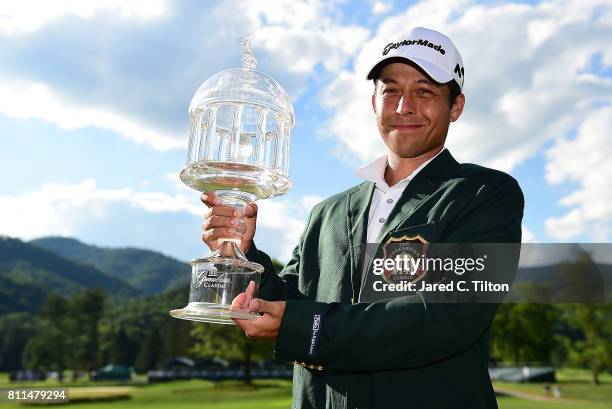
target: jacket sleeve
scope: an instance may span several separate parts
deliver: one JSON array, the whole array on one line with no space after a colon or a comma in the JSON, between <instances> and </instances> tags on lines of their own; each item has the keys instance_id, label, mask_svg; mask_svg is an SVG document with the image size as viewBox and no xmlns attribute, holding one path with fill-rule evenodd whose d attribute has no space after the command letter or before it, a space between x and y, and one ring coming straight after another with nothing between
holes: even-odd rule
<instances>
[{"instance_id":1,"label":"jacket sleeve","mask_svg":"<svg viewBox=\"0 0 612 409\"><path fill-rule=\"evenodd\" d=\"M320 369L333 372L363 372L414 368L438 362L467 350L479 339L488 328L498 308L498 304L428 304L418 295L396 297L386 302L351 304L327 303L299 300L288 301L275 347L275 358L287 361L309 362ZM479 189L453 220L450 230L445 232L444 242L505 243L521 243L521 224L524 201L522 192L514 179L505 177L504 182ZM507 267L517 270L518 251L513 264Z\"/></svg>"},{"instance_id":2,"label":"jacket sleeve","mask_svg":"<svg viewBox=\"0 0 612 409\"><path fill-rule=\"evenodd\" d=\"M254 242L245 255L248 260L261 264L264 268L264 272L260 288L259 298L271 301L277 301L307 299L305 295L299 291L299 273L301 265L301 256L305 234L308 229L312 216L312 212L308 219L308 223L302 233L298 244L293 250L291 259L285 267L280 272L276 272L270 257L264 252L257 249Z\"/></svg>"}]
</instances>

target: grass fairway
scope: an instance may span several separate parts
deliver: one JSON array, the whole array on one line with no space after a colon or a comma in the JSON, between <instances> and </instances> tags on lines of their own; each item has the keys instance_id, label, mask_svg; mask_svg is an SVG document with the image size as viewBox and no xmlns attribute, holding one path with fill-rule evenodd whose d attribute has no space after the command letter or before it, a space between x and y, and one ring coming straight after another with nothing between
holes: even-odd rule
<instances>
[{"instance_id":1,"label":"grass fairway","mask_svg":"<svg viewBox=\"0 0 612 409\"><path fill-rule=\"evenodd\" d=\"M142 387L134 391L132 401L121 401L121 406L132 408L174 408L178 409L205 408L242 408L246 409L267 408L291 408L291 381L267 381L257 382L251 387L234 382L222 382L215 386L210 382L194 380Z\"/></svg>"},{"instance_id":2,"label":"grass fairway","mask_svg":"<svg viewBox=\"0 0 612 409\"><path fill-rule=\"evenodd\" d=\"M291 405L291 381L271 380L255 382L253 386L245 386L241 382L227 381L215 384L204 380L178 381L148 385L142 378L126 384L103 382L81 381L69 385L72 398L69 408L101 408L128 409L132 408L153 409L247 409L278 408L289 409ZM612 375L601 376L602 385L596 386L592 384L587 371L579 370L561 370L557 375L562 395L561 399L550 398L545 396L543 384L529 384L495 383L494 387L514 393L525 394L529 399L502 395L498 396L499 409L612 409ZM0 388L15 387L31 387L36 384L9 384L5 375L0 373ZM0 409L34 407L17 404L0 404ZM48 381L37 386L58 387L57 382Z\"/></svg>"},{"instance_id":3,"label":"grass fairway","mask_svg":"<svg viewBox=\"0 0 612 409\"><path fill-rule=\"evenodd\" d=\"M69 403L70 408L108 408L176 409L230 409L291 408L291 381L263 381L257 382L252 386L246 386L238 382L221 382L215 385L211 382L200 380L191 380L136 386L125 388L129 392L117 395L117 389L107 386L101 387L96 391L93 383L86 387L71 387L69 394L77 398ZM25 404L1 404L0 408L25 408ZM109 390L108 397L112 399L105 402L104 391ZM88 398L90 394L95 394L100 400ZM26 385L13 385L13 387L22 387ZM36 407L31 404L27 407Z\"/></svg>"},{"instance_id":4,"label":"grass fairway","mask_svg":"<svg viewBox=\"0 0 612 409\"><path fill-rule=\"evenodd\" d=\"M548 400L528 400L505 396L498 396L498 402L500 409L528 409L532 408L543 409L612 409L612 375L603 373L600 377L601 385L594 385L589 371L580 369L565 369L557 371L557 384L561 389L561 399L547 399L543 383L520 383L494 382L494 388L528 394L534 398L542 398Z\"/></svg>"},{"instance_id":5,"label":"grass fairway","mask_svg":"<svg viewBox=\"0 0 612 409\"><path fill-rule=\"evenodd\" d=\"M511 397L498 397L497 400L500 409L608 409L612 407L609 403L581 401L576 401L572 402L564 400L561 400L557 402L552 402L532 401L523 399L519 399Z\"/></svg>"}]
</instances>

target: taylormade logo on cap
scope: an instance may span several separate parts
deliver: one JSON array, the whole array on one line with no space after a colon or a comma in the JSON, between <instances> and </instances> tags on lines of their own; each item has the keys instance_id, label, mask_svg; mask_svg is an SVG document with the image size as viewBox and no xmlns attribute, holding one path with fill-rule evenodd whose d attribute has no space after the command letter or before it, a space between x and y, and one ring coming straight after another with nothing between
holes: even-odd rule
<instances>
[{"instance_id":1,"label":"taylormade logo on cap","mask_svg":"<svg viewBox=\"0 0 612 409\"><path fill-rule=\"evenodd\" d=\"M383 49L382 55L387 55L391 49L396 49L402 46L412 45L427 46L434 49L434 50L439 51L443 56L446 52L440 44L433 46L435 45L427 40L419 39L417 40L404 40L400 42L396 43L390 43Z\"/></svg>"},{"instance_id":2,"label":"taylormade logo on cap","mask_svg":"<svg viewBox=\"0 0 612 409\"><path fill-rule=\"evenodd\" d=\"M387 60L394 58L400 58L408 60L419 67L437 83L446 83L455 80L463 93L463 88L465 72L461 56L452 41L445 35L436 31L421 27L417 27L409 31L396 34L382 47L380 56L367 74L367 80L374 79L379 75Z\"/></svg>"}]
</instances>

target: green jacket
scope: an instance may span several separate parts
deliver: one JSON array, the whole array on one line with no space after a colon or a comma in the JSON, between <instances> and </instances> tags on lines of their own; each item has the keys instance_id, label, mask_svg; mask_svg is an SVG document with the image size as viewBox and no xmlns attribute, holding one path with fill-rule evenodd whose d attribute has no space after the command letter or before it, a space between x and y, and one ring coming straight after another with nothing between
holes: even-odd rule
<instances>
[{"instance_id":1,"label":"green jacket","mask_svg":"<svg viewBox=\"0 0 612 409\"><path fill-rule=\"evenodd\" d=\"M281 272L275 272L269 257L252 245L246 257L266 267L260 293L262 299L287 301L274 354L276 359L294 363L293 408L493 408L497 406L488 371L490 326L499 305L493 304L425 304L419 296L405 296L381 303L358 303L369 206L374 189L374 183L366 182L325 200L313 208L306 227L290 261ZM381 231L380 242L385 242L388 238L419 234L430 242L520 243L524 198L516 179L502 172L471 164L459 164L446 149L420 171L408 185Z\"/></svg>"}]
</instances>

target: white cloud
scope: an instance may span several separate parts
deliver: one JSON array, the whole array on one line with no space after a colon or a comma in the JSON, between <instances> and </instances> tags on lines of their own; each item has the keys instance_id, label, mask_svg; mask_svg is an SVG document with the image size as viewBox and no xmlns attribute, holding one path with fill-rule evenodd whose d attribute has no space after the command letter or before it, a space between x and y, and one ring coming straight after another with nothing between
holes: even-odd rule
<instances>
[{"instance_id":1,"label":"white cloud","mask_svg":"<svg viewBox=\"0 0 612 409\"><path fill-rule=\"evenodd\" d=\"M296 200L276 198L258 201L258 231L255 238L258 247L283 261L288 261L292 251L298 243L300 235L305 227L308 214L314 205L322 200L322 197L314 196L304 196Z\"/></svg>"},{"instance_id":2,"label":"white cloud","mask_svg":"<svg viewBox=\"0 0 612 409\"><path fill-rule=\"evenodd\" d=\"M2 93L1 109L14 117L46 119L65 129L87 126L94 126L112 130L130 139L148 144L159 150L184 148L188 118L185 114L190 97L205 78L223 69L240 66L241 51L237 41L238 37L250 32L260 68L284 85L293 98L297 98L306 87L316 68L322 67L328 72L336 72L354 55L368 35L368 29L343 23L337 3L318 0L297 1L277 0L258 2L243 0L211 2L205 10L194 9L196 4L174 2L171 16L164 2L74 1L30 5L33 15L26 14L27 6L6 6L2 12L5 26L21 27L24 39L6 41L0 48L6 66L0 69ZM115 21L117 17L150 18L168 15L164 23L144 29L130 21ZM70 15L93 20L89 25L79 21L64 28L57 16ZM48 114L47 103L60 116ZM56 48L64 52L46 52ZM169 134L170 130L180 135Z\"/></svg>"},{"instance_id":3,"label":"white cloud","mask_svg":"<svg viewBox=\"0 0 612 409\"><path fill-rule=\"evenodd\" d=\"M383 14L387 12L392 8L392 4L391 4L387 2L379 1L375 1L372 7L372 13L377 14Z\"/></svg>"},{"instance_id":4,"label":"white cloud","mask_svg":"<svg viewBox=\"0 0 612 409\"><path fill-rule=\"evenodd\" d=\"M233 7L222 4L219 13L221 18L226 21L235 21L243 12L243 16L248 22L248 29L252 31L252 39L255 46L266 51L268 59L276 61L288 72L300 75L311 74L316 64L322 64L327 71L333 72L342 68L348 59L357 52L362 42L366 40L369 33L366 28L355 25L343 25L339 20L335 2L316 0L297 1L291 0L273 0L262 2L254 2L247 0L242 0L234 3Z\"/></svg>"},{"instance_id":5,"label":"white cloud","mask_svg":"<svg viewBox=\"0 0 612 409\"><path fill-rule=\"evenodd\" d=\"M0 219L1 233L26 239L47 235L76 235L87 225L112 221L109 205L116 203L121 203L153 213L168 212L186 212L197 215L202 215L202 208L189 196L181 194L172 196L161 192L137 192L130 188L114 189L99 188L92 178L77 184L46 183L40 188L18 196L0 196Z\"/></svg>"},{"instance_id":6,"label":"white cloud","mask_svg":"<svg viewBox=\"0 0 612 409\"><path fill-rule=\"evenodd\" d=\"M0 80L0 112L11 117L21 119L37 119L52 123L63 129L69 130L83 128L92 126L113 131L126 138L139 143L146 143L159 150L165 150L184 147L184 136L165 133L143 124L139 121L126 115L103 108L98 108L91 106L83 106L77 102L69 101L45 84L25 81L4 82Z\"/></svg>"},{"instance_id":7,"label":"white cloud","mask_svg":"<svg viewBox=\"0 0 612 409\"><path fill-rule=\"evenodd\" d=\"M96 225L114 223L116 209L114 205L126 205L131 208L153 214L172 213L181 213L194 216L194 226L197 227L205 212L204 206L199 202L197 193L191 190L174 194L159 192L136 191L130 188L110 189L98 187L94 179L87 179L80 183L74 184L46 183L40 188L18 196L0 196L0 234L21 238L26 240L38 237L52 235L73 236L78 237L85 230L95 230ZM277 198L258 202L259 207L257 240L262 242L261 247L272 256L287 260L303 229L309 210L322 198L311 196L304 196L294 201L289 199ZM142 233L151 227L144 228Z\"/></svg>"},{"instance_id":8,"label":"white cloud","mask_svg":"<svg viewBox=\"0 0 612 409\"><path fill-rule=\"evenodd\" d=\"M563 216L546 219L547 234L558 240L567 240L581 236L585 236L596 242L607 242L611 239L610 222L612 215L612 191L609 186L612 175L612 144L609 143L612 130L612 106L606 106L591 113L581 124L574 138L561 138L547 152L546 178L550 183L558 185L566 181L579 186L560 200L561 205L569 209Z\"/></svg>"},{"instance_id":9,"label":"white cloud","mask_svg":"<svg viewBox=\"0 0 612 409\"><path fill-rule=\"evenodd\" d=\"M51 1L29 0L21 0L19 1L4 1L0 3L0 34L15 36L33 32L41 28L44 24L63 16L70 15L82 18L92 18L96 13L105 12L113 13L123 18L135 19L144 21L160 17L167 12L166 2L162 0L57 0Z\"/></svg>"},{"instance_id":10,"label":"white cloud","mask_svg":"<svg viewBox=\"0 0 612 409\"><path fill-rule=\"evenodd\" d=\"M375 59L378 51L391 34L406 28L406 22L417 21L421 25L439 30L449 35L460 50L466 67L466 108L459 121L451 125L447 144L459 160L480 163L507 171L536 153L546 141L565 135L581 123L596 105L612 100L612 80L589 72L592 58L600 52L606 65L612 58L612 24L602 16L610 13L612 1L585 1L543 2L539 4L508 4L478 5L468 1L452 2L420 2L408 8L405 12L386 19L371 40L366 42L355 58L354 68L340 72L323 94L323 101L333 114L328 125L328 132L339 140L341 146L360 161L370 160L384 151L375 123L370 102L372 86L363 79Z\"/></svg>"},{"instance_id":11,"label":"white cloud","mask_svg":"<svg viewBox=\"0 0 612 409\"><path fill-rule=\"evenodd\" d=\"M525 225L522 225L522 243L537 243L538 241L536 237L532 231Z\"/></svg>"}]
</instances>

